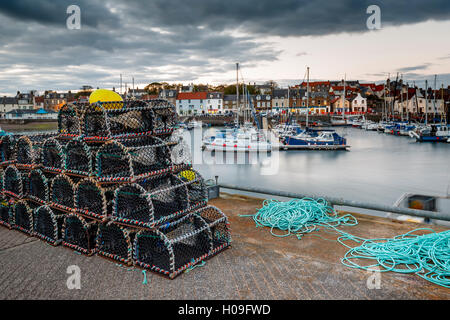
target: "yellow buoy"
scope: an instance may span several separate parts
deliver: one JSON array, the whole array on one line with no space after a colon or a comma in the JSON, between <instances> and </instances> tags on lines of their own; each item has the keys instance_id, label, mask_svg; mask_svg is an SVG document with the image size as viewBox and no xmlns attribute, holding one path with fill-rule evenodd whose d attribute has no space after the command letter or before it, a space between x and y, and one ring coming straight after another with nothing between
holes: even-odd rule
<instances>
[{"instance_id":1,"label":"yellow buoy","mask_svg":"<svg viewBox=\"0 0 450 320\"><path fill-rule=\"evenodd\" d=\"M196 175L194 171L190 170L185 170L181 172L180 171L179 176L180 178L184 178L185 180L190 181L194 180L196 177Z\"/></svg>"},{"instance_id":2,"label":"yellow buoy","mask_svg":"<svg viewBox=\"0 0 450 320\"><path fill-rule=\"evenodd\" d=\"M98 89L94 91L90 95L89 99L89 103L104 102L117 102L119 103L103 104L104 109L117 109L122 108L123 104L123 100L121 96L117 93L113 91L105 89Z\"/></svg>"}]
</instances>

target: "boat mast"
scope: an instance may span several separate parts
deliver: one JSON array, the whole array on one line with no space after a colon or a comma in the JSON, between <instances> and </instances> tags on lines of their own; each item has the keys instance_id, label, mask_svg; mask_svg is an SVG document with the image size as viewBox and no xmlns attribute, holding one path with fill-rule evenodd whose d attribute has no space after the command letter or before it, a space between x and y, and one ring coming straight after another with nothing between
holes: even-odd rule
<instances>
[{"instance_id":1,"label":"boat mast","mask_svg":"<svg viewBox=\"0 0 450 320\"><path fill-rule=\"evenodd\" d=\"M409 83L407 83L406 98L406 111L407 121L409 124L409 107L408 109L409 101Z\"/></svg>"},{"instance_id":2,"label":"boat mast","mask_svg":"<svg viewBox=\"0 0 450 320\"><path fill-rule=\"evenodd\" d=\"M428 87L427 80L425 80L425 125L427 125L428 116L427 112L428 108Z\"/></svg>"},{"instance_id":3,"label":"boat mast","mask_svg":"<svg viewBox=\"0 0 450 320\"><path fill-rule=\"evenodd\" d=\"M345 73L344 80L343 93L342 104L343 108L342 106L342 119L346 118L345 117L345 105L346 97L345 99L346 91L346 75Z\"/></svg>"},{"instance_id":4,"label":"boat mast","mask_svg":"<svg viewBox=\"0 0 450 320\"><path fill-rule=\"evenodd\" d=\"M436 85L436 81L437 75L435 74L434 80L434 84L433 101L433 107L434 117L435 117L437 112L436 111L436 89L437 91Z\"/></svg>"},{"instance_id":5,"label":"boat mast","mask_svg":"<svg viewBox=\"0 0 450 320\"><path fill-rule=\"evenodd\" d=\"M236 63L236 98L237 116L237 123L239 126L239 115L240 109L239 92L239 81L238 77L239 67L239 63Z\"/></svg>"},{"instance_id":6,"label":"boat mast","mask_svg":"<svg viewBox=\"0 0 450 320\"><path fill-rule=\"evenodd\" d=\"M306 129L308 126L308 122L309 106L309 67L307 67L307 94L306 111Z\"/></svg>"}]
</instances>

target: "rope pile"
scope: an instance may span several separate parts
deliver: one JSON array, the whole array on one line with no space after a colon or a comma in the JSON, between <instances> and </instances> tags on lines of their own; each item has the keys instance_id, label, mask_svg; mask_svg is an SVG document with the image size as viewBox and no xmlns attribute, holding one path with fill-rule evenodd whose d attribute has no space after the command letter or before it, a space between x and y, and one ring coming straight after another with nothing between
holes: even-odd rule
<instances>
[{"instance_id":1,"label":"rope pile","mask_svg":"<svg viewBox=\"0 0 450 320\"><path fill-rule=\"evenodd\" d=\"M443 287L450 288L450 230L439 233L427 228L419 228L393 238L367 239L350 234L339 229L338 226L353 226L358 224L356 218L349 214L338 216L337 212L323 199L316 200L308 198L304 198L283 202L272 200L265 200L261 209L255 215L239 215L243 217L253 217L257 227L269 227L272 235L279 237L294 235L299 239L305 234L318 230L323 227L340 235L337 240L341 244L350 249L341 260L342 264L348 267L370 271L385 272L391 271L401 273L414 273L426 280ZM354 247L348 246L347 241L351 241L360 244ZM273 229L279 229L286 232L283 234L276 234ZM368 265L365 261L370 261Z\"/></svg>"}]
</instances>

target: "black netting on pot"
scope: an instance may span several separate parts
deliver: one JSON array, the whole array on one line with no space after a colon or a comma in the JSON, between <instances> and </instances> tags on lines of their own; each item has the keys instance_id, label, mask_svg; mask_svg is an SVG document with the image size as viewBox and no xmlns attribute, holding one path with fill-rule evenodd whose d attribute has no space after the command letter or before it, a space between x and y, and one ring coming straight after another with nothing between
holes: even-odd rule
<instances>
[{"instance_id":1,"label":"black netting on pot","mask_svg":"<svg viewBox=\"0 0 450 320\"><path fill-rule=\"evenodd\" d=\"M34 209L34 235L54 245L58 245L61 241L62 229L65 217L65 214L58 214L53 211L49 206L45 205Z\"/></svg>"},{"instance_id":2,"label":"black netting on pot","mask_svg":"<svg viewBox=\"0 0 450 320\"><path fill-rule=\"evenodd\" d=\"M65 166L65 153L63 147L60 142L53 138L49 138L45 140L42 146L42 151L41 162L44 168L48 170L61 172Z\"/></svg>"},{"instance_id":3,"label":"black netting on pot","mask_svg":"<svg viewBox=\"0 0 450 320\"><path fill-rule=\"evenodd\" d=\"M95 221L87 222L84 218L74 215L70 214L65 216L62 235L63 245L65 246L89 255L93 253L95 248L95 239L98 227L98 223Z\"/></svg>"},{"instance_id":4,"label":"black netting on pot","mask_svg":"<svg viewBox=\"0 0 450 320\"><path fill-rule=\"evenodd\" d=\"M92 154L91 149L85 142L80 139L76 139L71 141L67 144L65 149L66 157L66 164L65 168L69 171L76 174L83 175L91 175L93 167L92 159L93 155Z\"/></svg>"},{"instance_id":5,"label":"black netting on pot","mask_svg":"<svg viewBox=\"0 0 450 320\"><path fill-rule=\"evenodd\" d=\"M104 218L107 214L107 204L105 194L103 189L96 181L91 178L87 178L80 181L77 185L75 191L75 206L77 210L81 213L97 218Z\"/></svg>"},{"instance_id":6,"label":"black netting on pot","mask_svg":"<svg viewBox=\"0 0 450 320\"><path fill-rule=\"evenodd\" d=\"M130 236L130 232L126 229L115 224L110 222L99 224L96 240L97 249L97 253L108 258L121 262L125 264L131 264L132 260L132 240ZM135 235L133 232L131 236Z\"/></svg>"},{"instance_id":7,"label":"black netting on pot","mask_svg":"<svg viewBox=\"0 0 450 320\"><path fill-rule=\"evenodd\" d=\"M61 174L54 178L51 182L51 192L50 201L54 204L52 205L61 206L67 208L75 208L74 201L74 192L75 186L71 179L67 175Z\"/></svg>"},{"instance_id":8,"label":"black netting on pot","mask_svg":"<svg viewBox=\"0 0 450 320\"><path fill-rule=\"evenodd\" d=\"M147 132L151 133L153 129L154 118L153 109L145 101L139 100L128 100L123 102L122 106L117 104L116 102L99 102L105 113L109 127L109 135L115 137L124 136Z\"/></svg>"},{"instance_id":9,"label":"black netting on pot","mask_svg":"<svg viewBox=\"0 0 450 320\"><path fill-rule=\"evenodd\" d=\"M39 164L41 160L41 154L43 142L47 139L56 135L52 133L53 134L38 134L25 136L21 136L17 141L16 146L16 160L18 165L25 166L31 166L35 164Z\"/></svg>"},{"instance_id":10,"label":"black netting on pot","mask_svg":"<svg viewBox=\"0 0 450 320\"><path fill-rule=\"evenodd\" d=\"M118 221L131 224L144 225L152 225L154 222L154 214L153 205L149 194L143 187L137 184L132 184L130 185L124 185L120 187L114 192L114 196L112 214L114 218Z\"/></svg>"},{"instance_id":11,"label":"black netting on pot","mask_svg":"<svg viewBox=\"0 0 450 320\"><path fill-rule=\"evenodd\" d=\"M81 134L81 125L80 120L82 112L85 106L81 105L69 105L65 104L59 111L58 116L58 133L62 134L79 135Z\"/></svg>"},{"instance_id":12,"label":"black netting on pot","mask_svg":"<svg viewBox=\"0 0 450 320\"><path fill-rule=\"evenodd\" d=\"M192 206L206 202L208 199L208 195L206 186L203 177L196 171L192 169L187 169L177 173L177 177L186 184L188 190L190 205Z\"/></svg>"},{"instance_id":13,"label":"black netting on pot","mask_svg":"<svg viewBox=\"0 0 450 320\"><path fill-rule=\"evenodd\" d=\"M170 156L170 152L167 144L157 137L147 136L141 136L139 137L130 138L117 141L111 141L103 145L98 151L96 155L96 172L98 177L102 180L114 181L138 176L168 170L171 165Z\"/></svg>"},{"instance_id":14,"label":"black netting on pot","mask_svg":"<svg viewBox=\"0 0 450 320\"><path fill-rule=\"evenodd\" d=\"M11 225L11 207L7 199L6 198L2 198L0 201L0 224L5 226L9 228Z\"/></svg>"},{"instance_id":15,"label":"black netting on pot","mask_svg":"<svg viewBox=\"0 0 450 320\"><path fill-rule=\"evenodd\" d=\"M31 208L28 205L23 199L15 204L13 211L13 218L14 220L13 227L25 233L30 234L32 233L33 229L33 217Z\"/></svg>"},{"instance_id":16,"label":"black netting on pot","mask_svg":"<svg viewBox=\"0 0 450 320\"><path fill-rule=\"evenodd\" d=\"M38 170L33 170L29 172L28 179L28 188L27 193L29 198L42 203L49 201L49 187L48 180L41 170L37 169Z\"/></svg>"},{"instance_id":17,"label":"black netting on pot","mask_svg":"<svg viewBox=\"0 0 450 320\"><path fill-rule=\"evenodd\" d=\"M153 129L157 134L157 132L173 130L177 123L177 114L175 110L175 106L167 100L161 99L157 99L153 100L147 100L148 105L152 108L154 115L154 125Z\"/></svg>"},{"instance_id":18,"label":"black netting on pot","mask_svg":"<svg viewBox=\"0 0 450 320\"><path fill-rule=\"evenodd\" d=\"M108 120L105 109L101 105L96 103L88 106L84 109L81 119L81 132L83 136L90 137L110 137L109 121ZM118 107L122 104L118 102L116 107Z\"/></svg>"},{"instance_id":19,"label":"black netting on pot","mask_svg":"<svg viewBox=\"0 0 450 320\"><path fill-rule=\"evenodd\" d=\"M178 178L170 173L165 175L149 178L142 180L137 183L122 186L115 190L114 195L112 214L114 218L118 221L134 225L142 225L151 226L160 224L168 220L185 213L189 207L189 202L187 189L185 184Z\"/></svg>"},{"instance_id":20,"label":"black netting on pot","mask_svg":"<svg viewBox=\"0 0 450 320\"><path fill-rule=\"evenodd\" d=\"M203 218L210 228L213 241L213 249L212 253L215 253L224 248L230 245L231 241L231 234L230 227L228 219L224 213L216 207L212 206L208 206L200 209L195 212L195 213Z\"/></svg>"},{"instance_id":21,"label":"black netting on pot","mask_svg":"<svg viewBox=\"0 0 450 320\"><path fill-rule=\"evenodd\" d=\"M206 258L212 250L212 237L208 226L204 220L199 216L195 214L190 214L178 220L164 225L153 231L142 231L137 234L134 244L134 258L136 263L140 266L164 273L173 278L184 270L193 265Z\"/></svg>"},{"instance_id":22,"label":"black netting on pot","mask_svg":"<svg viewBox=\"0 0 450 320\"><path fill-rule=\"evenodd\" d=\"M5 135L0 138L0 162L3 163L7 163L15 160L16 140L15 136L11 135Z\"/></svg>"},{"instance_id":23,"label":"black netting on pot","mask_svg":"<svg viewBox=\"0 0 450 320\"><path fill-rule=\"evenodd\" d=\"M20 197L23 195L23 191L22 176L18 169L14 166L9 166L5 169L4 174L4 190L11 195L16 197Z\"/></svg>"}]
</instances>

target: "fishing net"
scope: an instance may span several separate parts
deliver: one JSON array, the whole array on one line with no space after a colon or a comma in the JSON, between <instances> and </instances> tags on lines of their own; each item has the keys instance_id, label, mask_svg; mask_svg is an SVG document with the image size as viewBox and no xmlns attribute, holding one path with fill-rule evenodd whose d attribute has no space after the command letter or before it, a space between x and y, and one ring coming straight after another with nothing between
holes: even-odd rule
<instances>
[{"instance_id":1,"label":"fishing net","mask_svg":"<svg viewBox=\"0 0 450 320\"><path fill-rule=\"evenodd\" d=\"M60 213L56 212L48 206L44 205L39 207L34 210L34 236L42 239L54 245L58 245L61 241L61 236L65 215Z\"/></svg>"},{"instance_id":2,"label":"fishing net","mask_svg":"<svg viewBox=\"0 0 450 320\"><path fill-rule=\"evenodd\" d=\"M65 165L65 153L63 147L59 141L54 138L49 138L45 140L42 146L42 154L41 163L45 170L55 172L60 172L64 169Z\"/></svg>"},{"instance_id":3,"label":"fishing net","mask_svg":"<svg viewBox=\"0 0 450 320\"><path fill-rule=\"evenodd\" d=\"M20 200L14 205L13 212L13 220L12 227L23 232L27 234L31 234L33 230L33 218L32 211L26 201Z\"/></svg>"},{"instance_id":4,"label":"fishing net","mask_svg":"<svg viewBox=\"0 0 450 320\"><path fill-rule=\"evenodd\" d=\"M10 165L5 169L4 174L4 192L14 197L21 197L23 193L22 175L21 174L18 169L14 166Z\"/></svg>"},{"instance_id":5,"label":"fishing net","mask_svg":"<svg viewBox=\"0 0 450 320\"><path fill-rule=\"evenodd\" d=\"M40 203L44 204L49 201L49 187L48 180L41 170L35 169L36 170L31 170L28 176L28 183L27 196L31 199Z\"/></svg>"},{"instance_id":6,"label":"fishing net","mask_svg":"<svg viewBox=\"0 0 450 320\"><path fill-rule=\"evenodd\" d=\"M95 239L97 231L98 223L95 221L87 221L83 218L74 214L70 214L65 216L62 233L62 244L65 246L85 254L90 255L94 253L95 245Z\"/></svg>"},{"instance_id":7,"label":"fishing net","mask_svg":"<svg viewBox=\"0 0 450 320\"><path fill-rule=\"evenodd\" d=\"M51 194L50 199L53 205L60 207L63 209L69 209L74 208L74 192L75 186L73 182L69 177L64 174L60 174L53 179L51 183Z\"/></svg>"},{"instance_id":8,"label":"fishing net","mask_svg":"<svg viewBox=\"0 0 450 320\"><path fill-rule=\"evenodd\" d=\"M97 249L97 253L105 257L115 260L124 264L129 265L132 263L132 240L134 239L135 231L130 231L125 228L111 222L100 224L98 230L96 240Z\"/></svg>"},{"instance_id":9,"label":"fishing net","mask_svg":"<svg viewBox=\"0 0 450 320\"><path fill-rule=\"evenodd\" d=\"M36 164L40 164L41 158L41 152L44 141L49 138L55 135L53 134L36 134L34 135L22 136L17 140L16 145L16 150L15 154L16 158L16 162L18 166L27 168L32 166Z\"/></svg>"},{"instance_id":10,"label":"fishing net","mask_svg":"<svg viewBox=\"0 0 450 320\"><path fill-rule=\"evenodd\" d=\"M142 267L150 269L167 275L171 278L175 277L183 271L207 257L212 251L212 239L210 229L204 220L198 215L191 213L176 221L163 225L157 229L148 231L144 230L139 232L136 236L134 244L134 259L136 264Z\"/></svg>"},{"instance_id":11,"label":"fishing net","mask_svg":"<svg viewBox=\"0 0 450 320\"><path fill-rule=\"evenodd\" d=\"M178 173L177 176L180 180L184 182L188 190L189 199L191 206L197 205L208 200L208 194L205 182L202 176L196 171L192 169L187 169Z\"/></svg>"},{"instance_id":12,"label":"fishing net","mask_svg":"<svg viewBox=\"0 0 450 320\"><path fill-rule=\"evenodd\" d=\"M78 212L97 218L104 218L107 214L107 205L105 193L103 189L98 182L91 178L87 178L82 180L77 184L75 192L75 206Z\"/></svg>"}]
</instances>

